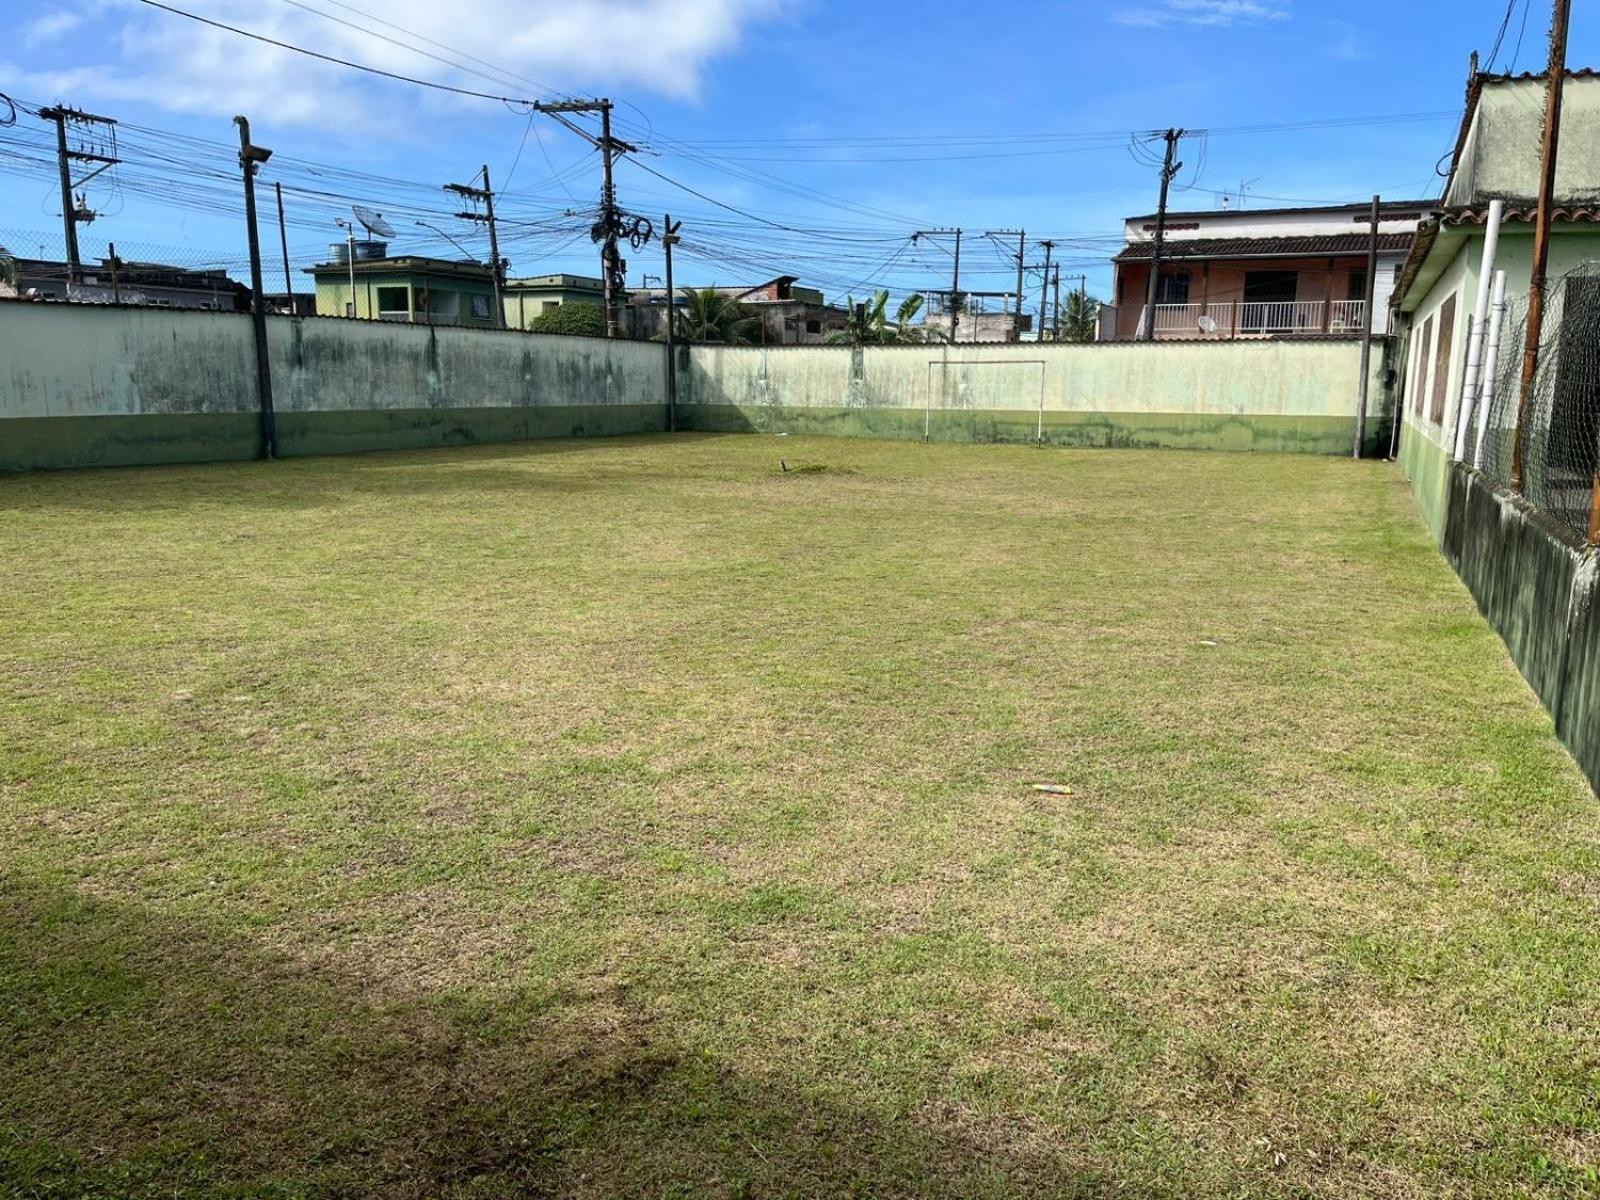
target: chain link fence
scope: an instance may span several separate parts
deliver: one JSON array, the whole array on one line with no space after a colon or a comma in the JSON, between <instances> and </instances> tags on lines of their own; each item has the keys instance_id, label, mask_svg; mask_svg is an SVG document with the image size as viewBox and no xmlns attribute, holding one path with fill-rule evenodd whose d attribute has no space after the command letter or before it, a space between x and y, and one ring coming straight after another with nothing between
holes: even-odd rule
<instances>
[{"instance_id":1,"label":"chain link fence","mask_svg":"<svg viewBox=\"0 0 1600 1200\"><path fill-rule=\"evenodd\" d=\"M1537 373L1523 419L1523 494L1544 511L1580 533L1589 534L1600 469L1600 264L1588 264L1548 283ZM1507 305L1481 429L1480 467L1487 476L1509 487L1513 481L1516 432L1527 321L1527 299L1519 298Z\"/></svg>"}]
</instances>

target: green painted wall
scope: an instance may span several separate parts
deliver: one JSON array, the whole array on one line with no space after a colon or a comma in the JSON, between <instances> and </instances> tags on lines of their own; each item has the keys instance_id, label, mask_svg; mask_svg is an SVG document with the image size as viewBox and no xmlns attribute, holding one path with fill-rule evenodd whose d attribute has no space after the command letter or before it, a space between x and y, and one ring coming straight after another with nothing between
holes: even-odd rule
<instances>
[{"instance_id":1,"label":"green painted wall","mask_svg":"<svg viewBox=\"0 0 1600 1200\"><path fill-rule=\"evenodd\" d=\"M1410 482L1426 523L1436 539L1443 539L1446 521L1451 465L1450 454L1423 429L1408 418L1401 430L1399 456L1402 469Z\"/></svg>"},{"instance_id":2,"label":"green painted wall","mask_svg":"<svg viewBox=\"0 0 1600 1200\"><path fill-rule=\"evenodd\" d=\"M665 353L659 345L386 323L272 317L267 324L281 454L292 455L665 430ZM253 333L245 315L149 309L0 303L0 470L255 458L260 452Z\"/></svg>"},{"instance_id":3,"label":"green painted wall","mask_svg":"<svg viewBox=\"0 0 1600 1200\"><path fill-rule=\"evenodd\" d=\"M862 348L812 347L764 348L692 347L680 383L681 425L689 429L813 433L971 441L1036 441L1067 445L1168 447L1348 453L1354 438L1360 347L1352 341L1254 342ZM1373 358L1368 431L1368 448L1376 450L1388 420L1380 348Z\"/></svg>"}]
</instances>

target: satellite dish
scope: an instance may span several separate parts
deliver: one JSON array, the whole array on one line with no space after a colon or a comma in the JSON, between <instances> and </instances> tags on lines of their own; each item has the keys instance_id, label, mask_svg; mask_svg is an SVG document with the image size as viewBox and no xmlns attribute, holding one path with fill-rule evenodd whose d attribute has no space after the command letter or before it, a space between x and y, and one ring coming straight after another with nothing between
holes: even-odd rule
<instances>
[{"instance_id":1,"label":"satellite dish","mask_svg":"<svg viewBox=\"0 0 1600 1200\"><path fill-rule=\"evenodd\" d=\"M1198 318L1197 323L1198 328L1203 332L1209 334L1215 332L1217 328L1217 323L1215 319L1207 315L1204 315Z\"/></svg>"},{"instance_id":2,"label":"satellite dish","mask_svg":"<svg viewBox=\"0 0 1600 1200\"><path fill-rule=\"evenodd\" d=\"M374 237L386 239L398 236L393 227L383 218L382 214L360 204L352 205L352 210L357 219Z\"/></svg>"}]
</instances>

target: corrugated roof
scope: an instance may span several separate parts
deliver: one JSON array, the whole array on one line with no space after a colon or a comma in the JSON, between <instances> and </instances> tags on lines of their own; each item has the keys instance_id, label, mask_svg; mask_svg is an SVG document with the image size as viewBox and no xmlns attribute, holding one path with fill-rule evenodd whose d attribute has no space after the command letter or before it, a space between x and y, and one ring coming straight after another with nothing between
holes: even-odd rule
<instances>
[{"instance_id":1,"label":"corrugated roof","mask_svg":"<svg viewBox=\"0 0 1600 1200\"><path fill-rule=\"evenodd\" d=\"M1368 232L1354 232L1346 234L1239 238L1194 238L1167 241L1163 247L1163 259L1169 261L1183 259L1222 258L1307 257L1366 254L1372 241ZM1412 232L1380 234L1377 239L1380 252L1409 251L1415 236ZM1152 257L1153 241L1129 244L1114 260L1118 262L1144 261Z\"/></svg>"}]
</instances>

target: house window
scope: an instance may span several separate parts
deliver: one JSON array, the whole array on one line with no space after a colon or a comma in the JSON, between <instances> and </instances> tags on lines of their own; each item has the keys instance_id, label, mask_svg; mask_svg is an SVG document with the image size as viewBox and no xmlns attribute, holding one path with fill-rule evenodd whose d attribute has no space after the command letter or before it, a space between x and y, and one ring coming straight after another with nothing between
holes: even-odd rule
<instances>
[{"instance_id":1,"label":"house window","mask_svg":"<svg viewBox=\"0 0 1600 1200\"><path fill-rule=\"evenodd\" d=\"M1456 298L1453 293L1445 302L1439 314L1439 327L1435 351L1430 420L1437 425L1443 422L1448 378L1450 373L1452 345L1456 311Z\"/></svg>"},{"instance_id":2,"label":"house window","mask_svg":"<svg viewBox=\"0 0 1600 1200\"><path fill-rule=\"evenodd\" d=\"M481 320L488 320L491 312L490 297L483 295L472 295L471 300L471 311L473 318Z\"/></svg>"},{"instance_id":3,"label":"house window","mask_svg":"<svg viewBox=\"0 0 1600 1200\"><path fill-rule=\"evenodd\" d=\"M1189 271L1181 271L1159 277L1157 289L1157 304L1188 304L1191 278Z\"/></svg>"},{"instance_id":4,"label":"house window","mask_svg":"<svg viewBox=\"0 0 1600 1200\"><path fill-rule=\"evenodd\" d=\"M820 334L822 331L822 324L820 320L807 320L805 324L807 334Z\"/></svg>"},{"instance_id":5,"label":"house window","mask_svg":"<svg viewBox=\"0 0 1600 1200\"><path fill-rule=\"evenodd\" d=\"M560 307L562 302L558 299L553 301L542 301L540 307L540 312L542 313L551 311Z\"/></svg>"},{"instance_id":6,"label":"house window","mask_svg":"<svg viewBox=\"0 0 1600 1200\"><path fill-rule=\"evenodd\" d=\"M385 320L410 320L410 308L409 289L404 286L383 286L376 289L379 318Z\"/></svg>"},{"instance_id":7,"label":"house window","mask_svg":"<svg viewBox=\"0 0 1600 1200\"><path fill-rule=\"evenodd\" d=\"M1351 300L1363 300L1365 296L1366 282L1367 277L1365 269L1350 272L1348 276L1347 298Z\"/></svg>"},{"instance_id":8,"label":"house window","mask_svg":"<svg viewBox=\"0 0 1600 1200\"><path fill-rule=\"evenodd\" d=\"M1423 410L1423 400L1427 378L1427 367L1429 358L1434 319L1431 315L1424 323L1416 349L1415 367L1413 381L1413 413L1420 418Z\"/></svg>"}]
</instances>

